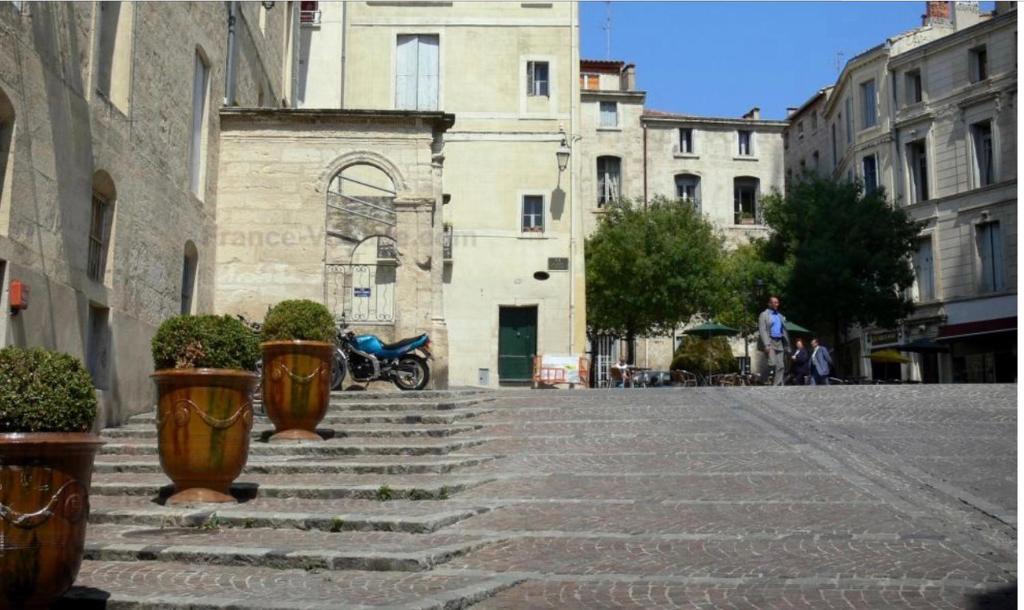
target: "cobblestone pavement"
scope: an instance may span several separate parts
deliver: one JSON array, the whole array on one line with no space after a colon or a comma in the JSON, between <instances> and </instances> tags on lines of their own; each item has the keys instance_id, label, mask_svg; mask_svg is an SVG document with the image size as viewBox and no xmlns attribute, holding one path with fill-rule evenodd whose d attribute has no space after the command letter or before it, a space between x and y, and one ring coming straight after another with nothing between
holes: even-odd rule
<instances>
[{"instance_id":1,"label":"cobblestone pavement","mask_svg":"<svg viewBox=\"0 0 1024 610\"><path fill-rule=\"evenodd\" d=\"M992 608L1016 606L1016 386L850 386L822 388L764 388L627 390L546 394L542 400L516 395L476 421L493 440L463 452L502 452L504 458L459 471L464 476L491 474L498 479L459 494L488 503L493 509L451 526L447 531L503 538L453 559L439 568L440 573L515 576L526 580L477 605L487 609L550 608Z\"/></svg>"},{"instance_id":2,"label":"cobblestone pavement","mask_svg":"<svg viewBox=\"0 0 1024 610\"><path fill-rule=\"evenodd\" d=\"M85 563L64 608L463 608L505 609L688 608L999 608L1016 606L1016 386L849 386L821 388L738 388L421 394L404 397L339 397L324 423L325 443L269 445L255 433L249 466L233 490L242 501L232 506L168 507L159 503L168 483L160 473L149 413L106 435L110 442L98 460ZM388 488L388 502L377 496L382 486Z\"/></svg>"}]
</instances>

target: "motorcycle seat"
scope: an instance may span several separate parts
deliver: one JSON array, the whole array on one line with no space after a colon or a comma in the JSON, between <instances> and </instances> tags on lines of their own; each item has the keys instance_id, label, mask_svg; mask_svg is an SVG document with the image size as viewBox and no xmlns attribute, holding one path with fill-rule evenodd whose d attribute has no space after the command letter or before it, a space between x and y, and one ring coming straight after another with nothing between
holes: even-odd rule
<instances>
[{"instance_id":1,"label":"motorcycle seat","mask_svg":"<svg viewBox=\"0 0 1024 610\"><path fill-rule=\"evenodd\" d=\"M423 338L426 334L422 334L417 336L405 338L393 343L383 345L383 348L387 350L398 350L402 349L411 344Z\"/></svg>"}]
</instances>

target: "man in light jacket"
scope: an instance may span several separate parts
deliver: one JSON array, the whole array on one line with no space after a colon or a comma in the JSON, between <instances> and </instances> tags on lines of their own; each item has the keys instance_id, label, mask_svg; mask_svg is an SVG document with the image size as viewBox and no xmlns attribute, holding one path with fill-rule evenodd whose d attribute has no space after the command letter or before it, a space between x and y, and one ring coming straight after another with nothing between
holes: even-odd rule
<instances>
[{"instance_id":1,"label":"man in light jacket","mask_svg":"<svg viewBox=\"0 0 1024 610\"><path fill-rule=\"evenodd\" d=\"M832 360L830 356L828 348L820 344L817 338L813 338L812 343L811 366L811 385L830 385L829 376L832 366Z\"/></svg>"},{"instance_id":2,"label":"man in light jacket","mask_svg":"<svg viewBox=\"0 0 1024 610\"><path fill-rule=\"evenodd\" d=\"M768 303L768 308L760 314L758 323L759 331L759 341L761 348L767 353L769 366L774 368L774 385L780 386L784 384L785 368L786 361L785 356L790 349L790 341L788 333L785 327L785 318L779 311L780 300L775 296L771 296Z\"/></svg>"}]
</instances>

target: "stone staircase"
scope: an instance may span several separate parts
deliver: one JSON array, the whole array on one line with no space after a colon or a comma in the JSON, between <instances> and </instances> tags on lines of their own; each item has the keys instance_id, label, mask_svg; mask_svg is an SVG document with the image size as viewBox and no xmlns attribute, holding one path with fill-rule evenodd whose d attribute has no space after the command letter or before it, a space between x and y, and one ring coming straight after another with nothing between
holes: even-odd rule
<instances>
[{"instance_id":1,"label":"stone staircase","mask_svg":"<svg viewBox=\"0 0 1024 610\"><path fill-rule=\"evenodd\" d=\"M262 414L255 417L248 464L231 489L239 503L226 505L164 506L173 488L158 466L154 412L135 416L123 426L102 432L107 443L96 458L85 559L76 583L59 608L355 608L387 606L401 608L461 608L515 584L515 579L431 574L430 569L496 540L488 536L446 533L445 528L489 509L475 502L458 500L460 493L494 479L481 474L460 475L461 470L483 465L499 457L479 452L460 455L459 451L484 444L484 425L474 423L475 417L490 412L493 396L480 390L396 393L335 393L320 431L323 443L268 443L272 425Z\"/></svg>"}]
</instances>

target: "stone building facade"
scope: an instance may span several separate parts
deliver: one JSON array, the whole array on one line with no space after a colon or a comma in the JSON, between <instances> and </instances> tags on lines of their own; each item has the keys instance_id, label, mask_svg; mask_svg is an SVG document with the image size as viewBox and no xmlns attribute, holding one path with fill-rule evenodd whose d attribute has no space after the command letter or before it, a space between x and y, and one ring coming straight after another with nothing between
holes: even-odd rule
<instances>
[{"instance_id":1,"label":"stone building facade","mask_svg":"<svg viewBox=\"0 0 1024 610\"><path fill-rule=\"evenodd\" d=\"M435 386L445 387L448 373L448 331L443 313L442 290L443 255L442 206L443 133L453 124L454 116L435 111L375 111L290 109L222 109L217 213L216 286L214 310L241 314L260 320L271 305L286 299L303 298L325 303L336 313L344 315L353 331L377 334L386 342L428 331L432 341L431 377Z\"/></svg>"},{"instance_id":2,"label":"stone building facade","mask_svg":"<svg viewBox=\"0 0 1024 610\"><path fill-rule=\"evenodd\" d=\"M761 196L784 188L783 130L787 122L761 119L758 107L740 118L706 117L644 109L645 93L636 88L636 67L621 61L581 60L580 67L581 98L580 189L586 211L585 230L591 234L609 202L624 197L640 206L656 197L689 199L719 230L731 246L751 238L767 236L761 213ZM632 357L638 365L667 370L675 347L682 338L681 329L671 337L638 338ZM591 350L607 359L616 359L626 347L596 337ZM734 341L734 352L738 358L748 354L741 339Z\"/></svg>"},{"instance_id":3,"label":"stone building facade","mask_svg":"<svg viewBox=\"0 0 1024 610\"><path fill-rule=\"evenodd\" d=\"M883 187L894 203L925 224L913 262L916 278L911 294L917 310L896 329L854 329L840 351L850 374L873 378L899 378L927 381L1013 381L1016 377L1016 6L1000 2L993 14L981 13L976 2L927 2L923 27L898 35L850 60L835 84L819 92L791 116L786 136L786 174L807 170L864 183L865 188ZM948 353L906 354L912 361L895 369L872 363L870 353L921 339L938 340L949 347ZM808 152L827 162L807 166ZM818 131L807 127L818 116Z\"/></svg>"},{"instance_id":4,"label":"stone building facade","mask_svg":"<svg viewBox=\"0 0 1024 610\"><path fill-rule=\"evenodd\" d=\"M307 80L299 106L306 108L405 110L441 110L455 115L455 125L444 134L444 205L442 215L447 243L443 274L444 311L449 331L452 384L492 385L529 382L533 353L581 354L585 348L585 313L580 209L576 191L577 153L561 172L554 153L578 133L578 32L576 3L464 2L334 2L304 3L319 15L302 24L300 62L308 62L309 73L323 74L329 94L317 90L322 80Z\"/></svg>"},{"instance_id":5,"label":"stone building facade","mask_svg":"<svg viewBox=\"0 0 1024 610\"><path fill-rule=\"evenodd\" d=\"M218 108L225 103L252 106L272 103L281 93L283 10L265 10L258 2L234 3L4 2L0 4L0 279L1 287L0 345L43 346L79 356L85 361L99 390L101 410L96 426L116 423L152 405L150 338L163 320L177 313L212 311L214 300L219 133ZM19 281L31 289L28 308L9 316L9 287Z\"/></svg>"}]
</instances>

